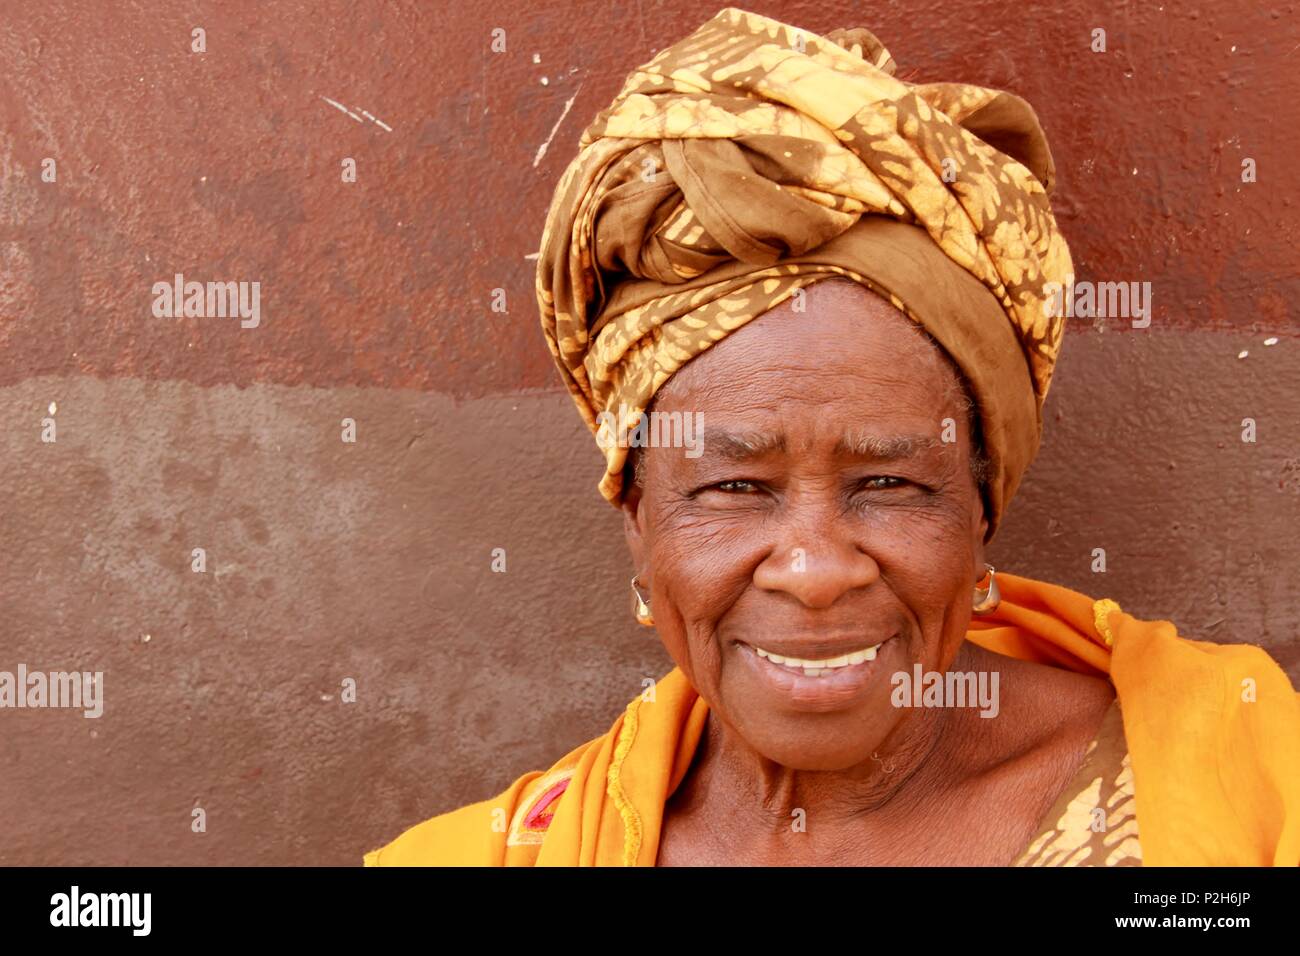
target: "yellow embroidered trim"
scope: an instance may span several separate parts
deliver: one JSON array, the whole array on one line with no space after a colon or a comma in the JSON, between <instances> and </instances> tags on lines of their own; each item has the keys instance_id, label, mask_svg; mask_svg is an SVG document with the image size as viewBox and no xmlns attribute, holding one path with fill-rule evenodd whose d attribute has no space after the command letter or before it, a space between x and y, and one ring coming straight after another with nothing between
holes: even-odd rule
<instances>
[{"instance_id":1,"label":"yellow embroidered trim","mask_svg":"<svg viewBox=\"0 0 1300 956\"><path fill-rule=\"evenodd\" d=\"M638 727L638 707L641 700L640 695L628 705L607 775L607 792L615 804L622 818L625 830L623 866L634 866L638 856L642 837L641 820L636 809L627 798L622 787L620 777L622 763L632 745Z\"/></svg>"},{"instance_id":2,"label":"yellow embroidered trim","mask_svg":"<svg viewBox=\"0 0 1300 956\"><path fill-rule=\"evenodd\" d=\"M1102 599L1096 601L1093 606L1094 618L1094 625L1099 635L1103 637L1107 646L1113 646L1114 637L1107 620L1109 613L1116 611L1121 611L1120 605L1112 599Z\"/></svg>"}]
</instances>

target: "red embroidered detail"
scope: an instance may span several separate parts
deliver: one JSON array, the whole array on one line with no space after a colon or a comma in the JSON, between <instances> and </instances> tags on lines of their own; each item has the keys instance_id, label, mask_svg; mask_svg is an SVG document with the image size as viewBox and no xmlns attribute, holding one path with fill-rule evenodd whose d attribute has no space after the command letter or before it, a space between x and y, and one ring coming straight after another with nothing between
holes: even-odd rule
<instances>
[{"instance_id":1,"label":"red embroidered detail","mask_svg":"<svg viewBox=\"0 0 1300 956\"><path fill-rule=\"evenodd\" d=\"M540 796L523 819L523 827L532 830L546 830L554 817L554 804L565 791L572 777L567 777L551 787Z\"/></svg>"}]
</instances>

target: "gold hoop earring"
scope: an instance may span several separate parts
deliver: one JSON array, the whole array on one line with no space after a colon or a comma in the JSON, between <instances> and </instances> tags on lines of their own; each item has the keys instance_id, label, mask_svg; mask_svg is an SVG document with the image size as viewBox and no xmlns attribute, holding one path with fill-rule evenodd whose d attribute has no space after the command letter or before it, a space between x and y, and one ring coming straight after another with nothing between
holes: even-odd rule
<instances>
[{"instance_id":1,"label":"gold hoop earring","mask_svg":"<svg viewBox=\"0 0 1300 956\"><path fill-rule=\"evenodd\" d=\"M1000 603L1000 593L997 585L994 566L985 564L988 574L988 588L981 590L978 586L974 590L972 608L974 615L986 615L992 613Z\"/></svg>"},{"instance_id":2,"label":"gold hoop earring","mask_svg":"<svg viewBox=\"0 0 1300 956\"><path fill-rule=\"evenodd\" d=\"M642 594L635 574L631 582L631 586L634 596L633 611L637 620L641 625L649 627L655 625L648 599Z\"/></svg>"}]
</instances>

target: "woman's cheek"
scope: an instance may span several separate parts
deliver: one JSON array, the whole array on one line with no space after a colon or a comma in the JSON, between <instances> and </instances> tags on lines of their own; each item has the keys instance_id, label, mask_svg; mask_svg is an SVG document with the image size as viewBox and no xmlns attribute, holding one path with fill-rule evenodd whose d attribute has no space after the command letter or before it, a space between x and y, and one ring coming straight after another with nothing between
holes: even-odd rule
<instances>
[{"instance_id":1,"label":"woman's cheek","mask_svg":"<svg viewBox=\"0 0 1300 956\"><path fill-rule=\"evenodd\" d=\"M722 529L717 522L690 522L667 528L661 525L653 532L649 553L654 596L659 605L655 609L656 627L667 651L697 689L710 692L718 684L721 659L717 640L718 622L746 590L751 582L752 567L759 558L747 560L755 552L743 530L732 524Z\"/></svg>"},{"instance_id":2,"label":"woman's cheek","mask_svg":"<svg viewBox=\"0 0 1300 956\"><path fill-rule=\"evenodd\" d=\"M664 573L678 590L684 585L693 593L708 596L711 601L725 600L723 607L728 606L748 584L752 572L772 544L764 539L762 523L732 515L657 523L650 549L654 574Z\"/></svg>"}]
</instances>

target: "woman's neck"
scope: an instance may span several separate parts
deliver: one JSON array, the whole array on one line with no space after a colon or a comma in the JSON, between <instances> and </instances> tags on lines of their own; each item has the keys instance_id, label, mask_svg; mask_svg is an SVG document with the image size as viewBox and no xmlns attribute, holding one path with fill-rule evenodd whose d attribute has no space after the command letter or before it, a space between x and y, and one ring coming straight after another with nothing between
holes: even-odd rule
<instances>
[{"instance_id":1,"label":"woman's neck","mask_svg":"<svg viewBox=\"0 0 1300 956\"><path fill-rule=\"evenodd\" d=\"M918 805L932 801L954 779L962 762L943 745L964 735L948 732L954 720L952 710L920 708L908 711L878 749L863 762L840 771L795 770L768 759L749 746L717 713L711 711L689 770L665 806L665 831L670 826L691 830L691 841L702 852L706 843L733 859L759 863L767 858L787 862L811 847L805 834L816 826L819 847L839 846L872 830L886 831L896 822L915 815Z\"/></svg>"},{"instance_id":2,"label":"woman's neck","mask_svg":"<svg viewBox=\"0 0 1300 956\"><path fill-rule=\"evenodd\" d=\"M872 757L844 771L791 770L759 755L715 712L711 712L689 770L664 807L659 865L704 865L723 862L741 865L914 865L919 862L997 866L1010 860L1075 771L1114 694L1107 682L1040 665L1010 660L966 643L951 666L968 669L999 667L1009 672L1000 720L984 720L971 708L920 708L909 710Z\"/></svg>"}]
</instances>

